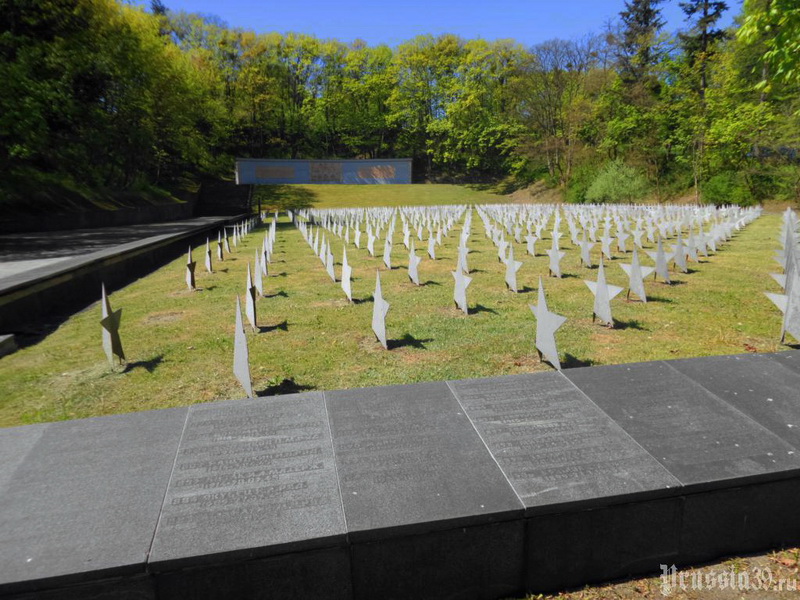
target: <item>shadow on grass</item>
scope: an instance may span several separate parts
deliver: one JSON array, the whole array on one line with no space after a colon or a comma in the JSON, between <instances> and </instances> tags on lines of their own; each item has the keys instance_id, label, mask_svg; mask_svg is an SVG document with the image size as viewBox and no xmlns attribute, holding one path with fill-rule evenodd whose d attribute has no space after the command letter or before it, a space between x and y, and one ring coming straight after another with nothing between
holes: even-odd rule
<instances>
[{"instance_id":1,"label":"shadow on grass","mask_svg":"<svg viewBox=\"0 0 800 600\"><path fill-rule=\"evenodd\" d=\"M374 298L373 295L371 295L367 297L362 299L353 298L352 302L357 305L365 303L370 303L374 302Z\"/></svg>"},{"instance_id":2,"label":"shadow on grass","mask_svg":"<svg viewBox=\"0 0 800 600\"><path fill-rule=\"evenodd\" d=\"M614 319L614 328L619 330L632 329L636 330L647 331L648 329L642 325L640 321L636 320L622 320Z\"/></svg>"},{"instance_id":3,"label":"shadow on grass","mask_svg":"<svg viewBox=\"0 0 800 600\"><path fill-rule=\"evenodd\" d=\"M271 298L280 297L287 298L288 296L287 292L286 292L282 290L273 294L267 294L262 297L264 298Z\"/></svg>"},{"instance_id":4,"label":"shadow on grass","mask_svg":"<svg viewBox=\"0 0 800 600\"><path fill-rule=\"evenodd\" d=\"M442 284L438 282L431 280L429 280L421 284L422 287L427 286L433 285L434 286L441 286Z\"/></svg>"},{"instance_id":5,"label":"shadow on grass","mask_svg":"<svg viewBox=\"0 0 800 600\"><path fill-rule=\"evenodd\" d=\"M280 383L269 386L261 390L256 391L256 397L262 397L298 393L315 389L315 386L300 384L296 383L293 378L288 379L283 379Z\"/></svg>"},{"instance_id":6,"label":"shadow on grass","mask_svg":"<svg viewBox=\"0 0 800 600\"><path fill-rule=\"evenodd\" d=\"M524 294L536 291L535 289L530 287L526 285L521 288L519 288L517 293Z\"/></svg>"},{"instance_id":7,"label":"shadow on grass","mask_svg":"<svg viewBox=\"0 0 800 600\"><path fill-rule=\"evenodd\" d=\"M664 303L673 303L675 302L671 299L667 298L658 296L652 296L648 295L647 298L648 304L649 302Z\"/></svg>"},{"instance_id":8,"label":"shadow on grass","mask_svg":"<svg viewBox=\"0 0 800 600\"><path fill-rule=\"evenodd\" d=\"M405 333L401 339L393 339L387 340L387 345L389 350L405 347L412 347L418 349L426 349L425 344L433 341L432 338L420 339L415 338L411 334Z\"/></svg>"},{"instance_id":9,"label":"shadow on grass","mask_svg":"<svg viewBox=\"0 0 800 600\"><path fill-rule=\"evenodd\" d=\"M465 187L474 191L484 192L494 194L504 195L509 194L521 188L521 185L511 179L504 179L499 181L491 182L467 183Z\"/></svg>"},{"instance_id":10,"label":"shadow on grass","mask_svg":"<svg viewBox=\"0 0 800 600\"><path fill-rule=\"evenodd\" d=\"M582 359L578 358L571 354L568 353L564 355L564 359L560 361L562 368L577 368L591 366L595 365L597 363L591 359Z\"/></svg>"},{"instance_id":11,"label":"shadow on grass","mask_svg":"<svg viewBox=\"0 0 800 600\"><path fill-rule=\"evenodd\" d=\"M310 189L301 185L273 184L275 185L258 185L254 186L253 198L253 204L261 203L262 210L279 211L304 209L312 207L318 200L317 193ZM283 224L279 223L279 227Z\"/></svg>"},{"instance_id":12,"label":"shadow on grass","mask_svg":"<svg viewBox=\"0 0 800 600\"><path fill-rule=\"evenodd\" d=\"M135 369L140 368L145 369L148 373L152 373L164 360L164 355L162 354L149 359L149 360L127 363L122 373L127 373Z\"/></svg>"},{"instance_id":13,"label":"shadow on grass","mask_svg":"<svg viewBox=\"0 0 800 600\"><path fill-rule=\"evenodd\" d=\"M487 307L481 304L477 304L472 308L468 311L472 314L476 314L478 313L485 312L490 313L496 315L498 314L496 310Z\"/></svg>"},{"instance_id":14,"label":"shadow on grass","mask_svg":"<svg viewBox=\"0 0 800 600\"><path fill-rule=\"evenodd\" d=\"M262 326L258 328L259 333L263 333L277 330L288 331L288 322L289 321L285 320L277 325Z\"/></svg>"}]
</instances>

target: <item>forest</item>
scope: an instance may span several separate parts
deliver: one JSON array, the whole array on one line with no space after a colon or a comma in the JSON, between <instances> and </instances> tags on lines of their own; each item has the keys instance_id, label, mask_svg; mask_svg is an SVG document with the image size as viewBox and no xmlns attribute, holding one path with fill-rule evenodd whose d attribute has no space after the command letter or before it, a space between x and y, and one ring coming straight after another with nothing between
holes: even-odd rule
<instances>
[{"instance_id":1,"label":"forest","mask_svg":"<svg viewBox=\"0 0 800 600\"><path fill-rule=\"evenodd\" d=\"M559 191L568 202L607 202L686 197L704 203L745 205L773 199L797 203L800 193L800 6L796 0L747 0L739 7L717 0L687 0L679 3L686 20L677 35L666 33L661 0L626 0L616 21L578 39L550 39L528 48L512 40L463 39L455 35L419 36L395 47L325 39L302 33L259 33L229 26L214 16L173 11L160 0L145 7L111 0L0 0L0 201L5 208L35 210L82 199L166 197L205 178L231 178L234 157L313 158L413 157L416 181L483 184L508 191L538 182ZM729 10L739 11L731 28L719 28L720 17Z\"/></svg>"}]
</instances>

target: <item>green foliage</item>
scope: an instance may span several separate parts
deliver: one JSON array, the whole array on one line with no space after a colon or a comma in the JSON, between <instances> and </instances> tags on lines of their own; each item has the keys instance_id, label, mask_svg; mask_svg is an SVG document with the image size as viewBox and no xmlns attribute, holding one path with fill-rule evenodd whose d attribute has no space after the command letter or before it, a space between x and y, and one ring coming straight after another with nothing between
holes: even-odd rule
<instances>
[{"instance_id":1,"label":"green foliage","mask_svg":"<svg viewBox=\"0 0 800 600\"><path fill-rule=\"evenodd\" d=\"M659 198L686 193L686 184L698 193L715 174L739 172L752 198L798 197L800 174L796 153L800 145L799 11L794 0L747 0L738 37L715 27L728 3L717 0L685 0L679 4L688 18L686 29L670 42L661 32L660 0L627 0L619 22L600 35L574 40L548 40L527 50L512 40L466 40L454 35L422 35L393 48L320 39L308 34L260 34L230 27L216 17L172 11L160 0L151 0L150 10L119 0L6 0L0 28L0 203L36 209L85 201L102 204L117 194L149 200L197 175L230 176L234 157L311 158L413 157L416 179L482 183L512 180L524 185L538 178L563 189L570 202L585 202L591 186L606 202L620 194L607 187L596 166L619 160L612 168L636 167L635 190L644 178Z\"/></svg>"},{"instance_id":2,"label":"green foliage","mask_svg":"<svg viewBox=\"0 0 800 600\"><path fill-rule=\"evenodd\" d=\"M739 173L732 171L723 171L712 176L701 186L701 197L703 202L719 206L731 204L736 204L746 206L752 204L754 200L743 178Z\"/></svg>"},{"instance_id":3,"label":"green foliage","mask_svg":"<svg viewBox=\"0 0 800 600\"><path fill-rule=\"evenodd\" d=\"M585 193L585 201L592 203L619 202L630 202L640 199L648 190L648 183L645 177L636 169L625 164L620 160L614 160L609 162L603 167Z\"/></svg>"},{"instance_id":4,"label":"green foliage","mask_svg":"<svg viewBox=\"0 0 800 600\"><path fill-rule=\"evenodd\" d=\"M566 201L570 203L587 203L586 194L589 188L597 177L600 171L594 164L586 163L577 167L566 189Z\"/></svg>"},{"instance_id":5,"label":"green foliage","mask_svg":"<svg viewBox=\"0 0 800 600\"><path fill-rule=\"evenodd\" d=\"M652 67L656 65L661 57L661 53L656 36L664 24L658 6L663 0L625 0L625 9L620 13L622 28L617 52L623 77L629 83L639 83L648 76Z\"/></svg>"},{"instance_id":6,"label":"green foliage","mask_svg":"<svg viewBox=\"0 0 800 600\"><path fill-rule=\"evenodd\" d=\"M55 189L128 189L143 177L155 182L190 168L202 168L207 164L217 116L200 68L175 46L164 41L159 28L159 19L131 6L118 4L110 0L54 0L34 3L24 0L5 2L3 25L0 29L0 113L0 163L8 176L1 181L7 202L25 203L29 194L39 194L48 179L65 182ZM29 177L32 172L49 174L45 177Z\"/></svg>"},{"instance_id":7,"label":"green foliage","mask_svg":"<svg viewBox=\"0 0 800 600\"><path fill-rule=\"evenodd\" d=\"M764 72L765 76L759 84L761 89L769 89L774 81L800 85L800 7L796 0L744 0L744 18L738 34L742 41L749 44L762 42L764 47L762 59L769 69Z\"/></svg>"}]
</instances>

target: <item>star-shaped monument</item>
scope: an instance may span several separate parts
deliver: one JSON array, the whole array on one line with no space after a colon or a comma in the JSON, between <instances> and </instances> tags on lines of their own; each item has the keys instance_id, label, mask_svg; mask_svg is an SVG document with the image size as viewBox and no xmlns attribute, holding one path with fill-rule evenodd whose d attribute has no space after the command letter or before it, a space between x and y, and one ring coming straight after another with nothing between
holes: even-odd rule
<instances>
[{"instance_id":1,"label":"star-shaped monument","mask_svg":"<svg viewBox=\"0 0 800 600\"><path fill-rule=\"evenodd\" d=\"M116 311L112 311L104 286L102 284L101 309L102 318L100 322L102 329L102 340L105 353L112 367L114 366L114 356L118 357L120 364L124 361L125 357L120 338L119 331L122 308Z\"/></svg>"},{"instance_id":2,"label":"star-shaped monument","mask_svg":"<svg viewBox=\"0 0 800 600\"><path fill-rule=\"evenodd\" d=\"M581 259L580 260L584 267L591 268L592 266L591 255L591 251L595 244L588 240L587 238L585 230L579 242Z\"/></svg>"},{"instance_id":3,"label":"star-shaped monument","mask_svg":"<svg viewBox=\"0 0 800 600\"><path fill-rule=\"evenodd\" d=\"M601 256L598 272L598 277L596 282L583 280L595 296L593 311L593 317L599 318L602 321L609 327L613 328L614 324L611 311L610 301L620 293L624 288L607 284L605 277L603 260Z\"/></svg>"},{"instance_id":4,"label":"star-shaped monument","mask_svg":"<svg viewBox=\"0 0 800 600\"><path fill-rule=\"evenodd\" d=\"M631 293L635 294L643 303L647 302L646 294L644 286L644 279L654 271L654 267L642 267L639 261L637 248L634 244L632 262L630 265L626 264L620 264L620 267L625 271L629 278L629 288L627 296L629 300Z\"/></svg>"},{"instance_id":5,"label":"star-shaped monument","mask_svg":"<svg viewBox=\"0 0 800 600\"><path fill-rule=\"evenodd\" d=\"M418 267L422 259L416 255L414 241L413 238L410 242L410 247L408 269L408 276L415 285L420 285L418 271Z\"/></svg>"},{"instance_id":6,"label":"star-shaped monument","mask_svg":"<svg viewBox=\"0 0 800 600\"><path fill-rule=\"evenodd\" d=\"M549 264L549 271L551 276L561 278L560 260L565 256L566 252L559 250L558 237L553 237L552 242L552 247L546 251L550 259Z\"/></svg>"},{"instance_id":7,"label":"star-shaped monument","mask_svg":"<svg viewBox=\"0 0 800 600\"><path fill-rule=\"evenodd\" d=\"M380 278L380 272L376 271L376 287L373 297L374 301L372 323L372 328L377 338L383 347L388 350L388 345L386 331L386 324L385 320L389 310L390 304L383 299Z\"/></svg>"},{"instance_id":8,"label":"star-shaped monument","mask_svg":"<svg viewBox=\"0 0 800 600\"><path fill-rule=\"evenodd\" d=\"M257 332L256 305L256 290L251 277L250 263L248 261L247 270L246 295L245 312L249 322L253 330Z\"/></svg>"},{"instance_id":9,"label":"star-shaped monument","mask_svg":"<svg viewBox=\"0 0 800 600\"><path fill-rule=\"evenodd\" d=\"M509 289L514 292L518 292L517 281L517 272L523 263L514 259L513 246L510 244L508 258L506 263L505 282Z\"/></svg>"},{"instance_id":10,"label":"star-shaped monument","mask_svg":"<svg viewBox=\"0 0 800 600\"><path fill-rule=\"evenodd\" d=\"M664 251L662 238L658 237L657 248L656 252L648 251L649 256L656 262L654 280L656 276L661 277L665 283L670 284L671 282L669 274L668 263L673 258L673 253L668 254Z\"/></svg>"},{"instance_id":11,"label":"star-shaped monument","mask_svg":"<svg viewBox=\"0 0 800 600\"><path fill-rule=\"evenodd\" d=\"M544 356L557 370L561 370L554 334L564 323L567 319L563 316L550 312L547 306L544 289L541 276L539 278L538 305L528 305L536 318L536 339L535 343L540 359Z\"/></svg>"},{"instance_id":12,"label":"star-shaped monument","mask_svg":"<svg viewBox=\"0 0 800 600\"><path fill-rule=\"evenodd\" d=\"M342 273L341 280L341 287L349 301L352 302L351 279L352 269L347 261L346 246L343 249Z\"/></svg>"},{"instance_id":13,"label":"star-shaped monument","mask_svg":"<svg viewBox=\"0 0 800 600\"><path fill-rule=\"evenodd\" d=\"M391 254L393 245L389 235L388 234L385 240L383 259L385 265L388 269L392 270L391 261Z\"/></svg>"},{"instance_id":14,"label":"star-shaped monument","mask_svg":"<svg viewBox=\"0 0 800 600\"><path fill-rule=\"evenodd\" d=\"M457 267L455 271L450 273L454 276L454 301L457 307L465 313L463 314L468 314L468 306L466 294L466 290L473 279L464 274L461 269Z\"/></svg>"},{"instance_id":15,"label":"star-shaped monument","mask_svg":"<svg viewBox=\"0 0 800 600\"><path fill-rule=\"evenodd\" d=\"M205 268L208 273L213 273L212 260L212 254L210 244L210 240L211 239L207 238L205 253Z\"/></svg>"},{"instance_id":16,"label":"star-shaped monument","mask_svg":"<svg viewBox=\"0 0 800 600\"><path fill-rule=\"evenodd\" d=\"M791 334L797 341L800 341L800 272L795 268L791 274L791 278L787 280L785 294L766 293L767 297L782 311L783 317L781 331L781 343L785 343L787 333Z\"/></svg>"},{"instance_id":17,"label":"star-shaped monument","mask_svg":"<svg viewBox=\"0 0 800 600\"><path fill-rule=\"evenodd\" d=\"M234 374L244 389L248 397L254 397L249 362L249 353L246 336L244 331L241 310L241 306L238 294L236 300L236 319L234 343L234 349L233 370Z\"/></svg>"},{"instance_id":18,"label":"star-shaped monument","mask_svg":"<svg viewBox=\"0 0 800 600\"><path fill-rule=\"evenodd\" d=\"M187 286L189 290L196 290L195 276L195 272L196 262L192 260L192 251L191 246L189 246L187 258L186 271L186 280Z\"/></svg>"}]
</instances>

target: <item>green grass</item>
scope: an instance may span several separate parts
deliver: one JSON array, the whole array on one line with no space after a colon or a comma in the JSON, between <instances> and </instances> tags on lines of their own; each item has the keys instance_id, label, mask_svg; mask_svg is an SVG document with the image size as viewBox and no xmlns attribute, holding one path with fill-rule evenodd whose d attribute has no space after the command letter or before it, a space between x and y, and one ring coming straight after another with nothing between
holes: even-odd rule
<instances>
[{"instance_id":1,"label":"green grass","mask_svg":"<svg viewBox=\"0 0 800 600\"><path fill-rule=\"evenodd\" d=\"M354 185L344 184L342 185L272 185L256 187L255 199L261 198L262 206L282 209L297 208L326 208L416 205L472 204L506 202L509 198L471 187L443 184L432 185L424 184Z\"/></svg>"},{"instance_id":2,"label":"green grass","mask_svg":"<svg viewBox=\"0 0 800 600\"><path fill-rule=\"evenodd\" d=\"M354 269L353 296L363 302L349 305L300 234L283 216L279 228L271 274L257 308L263 333L248 333L254 389L266 393L367 386L550 370L538 360L533 344L535 321L527 305L535 301L539 275L547 275L547 257L527 257L523 245L515 245L515 258L524 261L517 278L525 293L507 292L495 247L484 236L481 220L474 214L469 260L473 281L467 293L472 313L467 317L452 305L452 270L456 264L458 229L452 231L432 262L426 255L418 270L424 286L416 287L407 278L406 255L398 220L393 260L399 267L387 272L380 259L350 245L347 256ZM168 407L244 396L232 373L235 295L244 293L245 270L262 238L263 230L252 234L210 275L203 270L201 250L196 251L198 291L185 290L183 257L110 296L112 307L123 309L121 336L129 362L127 370L110 370L101 347L99 303L72 317L46 339L0 360L0 425L4 426ZM779 350L780 313L761 292L779 290L768 274L777 266L772 259L780 223L779 215L767 215L754 222L716 255L690 267L695 272L675 275L672 287L648 280L649 303L627 302L622 295L612 302L614 316L624 327L611 330L592 322L592 296L582 279L596 279L596 270L579 267L579 254L564 235L563 279L544 278L550 309L569 318L556 335L564 365L606 364L718 354ZM388 336L397 346L388 352L377 343L370 327L376 268L381 270L384 297L392 304L387 319ZM463 195L447 188L403 197L389 186L373 186L363 193L371 199L380 194L386 200L431 202ZM363 198L347 194L344 186L326 186L325 206L337 201L330 194L341 195L340 203L350 205L368 203ZM616 263L629 260L630 254L606 264L609 282L625 286L627 277ZM342 240L332 238L337 263L341 260ZM417 242L419 256L427 246ZM592 253L599 261L599 243Z\"/></svg>"}]
</instances>

